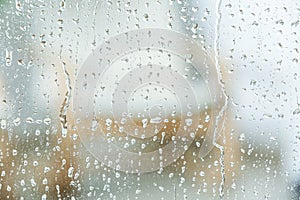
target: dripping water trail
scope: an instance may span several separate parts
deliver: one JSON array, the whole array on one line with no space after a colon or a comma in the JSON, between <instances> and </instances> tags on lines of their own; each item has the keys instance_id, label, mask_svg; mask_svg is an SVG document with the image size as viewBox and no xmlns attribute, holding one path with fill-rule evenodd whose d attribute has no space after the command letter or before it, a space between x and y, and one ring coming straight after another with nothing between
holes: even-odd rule
<instances>
[{"instance_id":1,"label":"dripping water trail","mask_svg":"<svg viewBox=\"0 0 300 200\"><path fill-rule=\"evenodd\" d=\"M220 158L219 162L220 160L221 176L221 182L219 188L219 195L221 199L222 199L224 195L224 191L225 177L225 170L224 157L225 153L224 148L223 146L216 143L215 145L220 151Z\"/></svg>"},{"instance_id":2,"label":"dripping water trail","mask_svg":"<svg viewBox=\"0 0 300 200\"><path fill-rule=\"evenodd\" d=\"M174 200L176 200L176 184L174 182Z\"/></svg>"},{"instance_id":3,"label":"dripping water trail","mask_svg":"<svg viewBox=\"0 0 300 200\"><path fill-rule=\"evenodd\" d=\"M228 96L225 89L225 86L222 75L222 71L219 63L220 45L219 38L220 40L220 24L222 16L221 12L221 8L222 0L218 0L216 3L216 18L215 31L214 46L215 62L215 66L217 70L218 79L219 83L221 86L222 93L224 94L225 98L225 102L217 117L216 122L216 126L214 136L214 146L220 150L220 164L221 178L221 182L219 188L219 194L221 199L223 198L224 194L225 174L224 156L225 152L223 146L217 143L217 137L218 131L217 126L222 117L223 117L228 105Z\"/></svg>"},{"instance_id":4,"label":"dripping water trail","mask_svg":"<svg viewBox=\"0 0 300 200\"><path fill-rule=\"evenodd\" d=\"M60 110L60 120L62 131L62 136L64 139L67 135L67 112L70 106L71 94L72 96L71 90L72 92L70 76L68 72L66 67L66 63L64 61L62 64L64 74L66 78L66 83L67 91L65 95L65 97Z\"/></svg>"}]
</instances>

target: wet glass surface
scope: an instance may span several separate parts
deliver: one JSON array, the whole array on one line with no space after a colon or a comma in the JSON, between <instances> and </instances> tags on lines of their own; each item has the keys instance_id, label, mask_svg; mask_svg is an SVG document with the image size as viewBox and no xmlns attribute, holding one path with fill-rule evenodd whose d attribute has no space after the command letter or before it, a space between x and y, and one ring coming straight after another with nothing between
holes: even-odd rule
<instances>
[{"instance_id":1,"label":"wet glass surface","mask_svg":"<svg viewBox=\"0 0 300 200\"><path fill-rule=\"evenodd\" d=\"M269 0L248 2L179 0L159 1L56 1L46 0L32 1L28 0L20 1L0 0L0 199L252 199L299 199L300 168L299 147L300 130L299 55L299 25L300 7L299 2L291 0L283 2Z\"/></svg>"}]
</instances>

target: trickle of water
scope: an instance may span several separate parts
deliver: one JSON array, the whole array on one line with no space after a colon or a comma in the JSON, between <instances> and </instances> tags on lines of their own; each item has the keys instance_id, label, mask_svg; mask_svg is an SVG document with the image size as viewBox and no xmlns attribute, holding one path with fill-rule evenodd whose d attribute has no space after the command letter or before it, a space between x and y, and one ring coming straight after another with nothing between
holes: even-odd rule
<instances>
[{"instance_id":1,"label":"trickle of water","mask_svg":"<svg viewBox=\"0 0 300 200\"><path fill-rule=\"evenodd\" d=\"M71 91L72 91L71 84L70 76L67 70L66 65L63 61L62 65L63 67L63 71L66 78L66 83L67 91L65 95L65 98L62 104L62 106L60 110L60 120L62 131L62 136L65 137L67 136L67 118L66 116L68 109L69 108L72 94Z\"/></svg>"},{"instance_id":2,"label":"trickle of water","mask_svg":"<svg viewBox=\"0 0 300 200\"><path fill-rule=\"evenodd\" d=\"M216 143L215 145L220 151L220 159L219 159L221 171L221 182L219 188L219 195L221 199L222 199L224 195L224 191L225 179L225 177L226 179L225 174L226 176L225 171L224 157L225 153L224 148L223 146Z\"/></svg>"},{"instance_id":3,"label":"trickle of water","mask_svg":"<svg viewBox=\"0 0 300 200\"><path fill-rule=\"evenodd\" d=\"M221 86L222 91L225 97L225 102L221 110L218 115L216 120L216 124L218 124L220 119L224 116L224 113L227 108L228 104L228 100L229 98L226 92L225 87L222 76L222 72L219 64L219 60L220 42L219 43L220 35L220 24L222 16L221 12L221 8L222 0L218 0L216 3L216 16L215 33L214 44L215 62L215 66L217 70L218 78L219 83ZM224 194L225 175L224 154L225 154L224 147L216 142L217 138L216 139L218 129L214 129L214 146L218 148L220 151L220 159L221 177L221 181L219 189L219 194L220 198L223 198Z\"/></svg>"},{"instance_id":4,"label":"trickle of water","mask_svg":"<svg viewBox=\"0 0 300 200\"><path fill-rule=\"evenodd\" d=\"M162 145L164 143L165 133L166 132L162 132L162 136L161 143Z\"/></svg>"}]
</instances>

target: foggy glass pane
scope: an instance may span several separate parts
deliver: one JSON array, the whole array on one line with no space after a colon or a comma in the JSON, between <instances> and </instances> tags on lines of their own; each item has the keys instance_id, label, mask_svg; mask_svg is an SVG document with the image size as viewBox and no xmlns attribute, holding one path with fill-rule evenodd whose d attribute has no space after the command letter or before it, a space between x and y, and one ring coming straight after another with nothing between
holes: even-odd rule
<instances>
[{"instance_id":1,"label":"foggy glass pane","mask_svg":"<svg viewBox=\"0 0 300 200\"><path fill-rule=\"evenodd\" d=\"M77 0L71 1L37 0L0 0L0 199L189 199L300 199L300 127L300 102L299 29L300 4L297 0L279 1L202 1L190 0L148 1L140 0L111 1Z\"/></svg>"}]
</instances>

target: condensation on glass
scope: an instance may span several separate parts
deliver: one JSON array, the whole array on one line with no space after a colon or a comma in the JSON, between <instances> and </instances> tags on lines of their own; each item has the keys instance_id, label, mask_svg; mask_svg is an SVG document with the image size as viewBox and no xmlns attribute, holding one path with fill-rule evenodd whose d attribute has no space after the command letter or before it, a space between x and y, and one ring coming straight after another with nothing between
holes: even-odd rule
<instances>
[{"instance_id":1,"label":"condensation on glass","mask_svg":"<svg viewBox=\"0 0 300 200\"><path fill-rule=\"evenodd\" d=\"M299 137L300 106L299 27L300 5L296 0L278 2L269 0L248 2L180 0L158 1L112 1L106 0L100 1L0 0L0 199L300 199L300 152Z\"/></svg>"}]
</instances>

